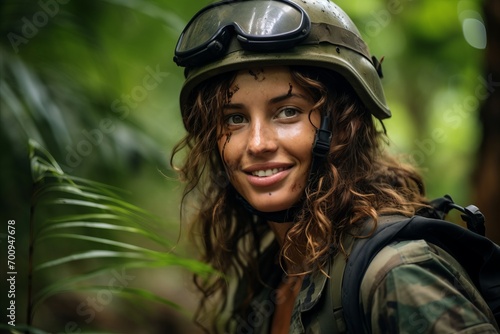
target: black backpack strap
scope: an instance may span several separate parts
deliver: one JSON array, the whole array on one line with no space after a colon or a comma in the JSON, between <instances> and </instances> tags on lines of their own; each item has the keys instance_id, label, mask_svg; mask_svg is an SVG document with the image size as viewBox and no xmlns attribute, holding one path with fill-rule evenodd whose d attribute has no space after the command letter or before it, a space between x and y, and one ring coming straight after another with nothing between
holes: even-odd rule
<instances>
[{"instance_id":1,"label":"black backpack strap","mask_svg":"<svg viewBox=\"0 0 500 334\"><path fill-rule=\"evenodd\" d=\"M401 240L423 239L440 247L457 259L467 272L474 284L481 294L489 306L498 322L500 321L500 247L486 237L470 231L456 224L441 220L430 219L422 217L416 217L413 223L404 227L396 237Z\"/></svg>"},{"instance_id":2,"label":"black backpack strap","mask_svg":"<svg viewBox=\"0 0 500 334\"><path fill-rule=\"evenodd\" d=\"M348 333L371 333L370 324L365 319L359 295L361 283L367 268L377 253L390 242L398 240L414 240L423 239L443 249L458 260L468 273L471 279L489 306L498 322L500 321L500 247L481 235L472 232L456 224L439 219L434 219L417 216L402 219L402 216L387 216L393 221L384 222L380 219L376 230L372 237L365 239L359 239L355 242L344 272L341 297Z\"/></svg>"},{"instance_id":3,"label":"black backpack strap","mask_svg":"<svg viewBox=\"0 0 500 334\"><path fill-rule=\"evenodd\" d=\"M379 217L376 229L370 238L356 239L346 265L344 272L341 296L344 315L346 320L346 325L348 333L370 333L370 326L366 321L363 310L359 302L360 295L359 291L364 274L375 255L386 245L390 243L399 230L409 223L411 219L400 215L392 215ZM373 228L373 221L369 220L364 228L362 235L368 235Z\"/></svg>"},{"instance_id":4,"label":"black backpack strap","mask_svg":"<svg viewBox=\"0 0 500 334\"><path fill-rule=\"evenodd\" d=\"M351 297L345 295L347 293L343 288L344 284L343 283L346 278L345 272L346 270L347 260L343 254L339 252L334 257L330 272L330 288L331 298L333 305L333 314L339 333L345 333L348 329L347 323L363 324L362 313L350 313L348 322L345 321L346 317L344 311L344 300ZM371 239L355 239L349 235L344 241L344 247L348 250L348 254L352 254L354 245L358 248ZM406 217L394 215L392 216L381 216L378 221L379 226L392 223L406 219ZM374 225L367 223L361 230L361 235L368 235L371 231ZM350 333L361 333L360 331L353 331L351 328ZM369 261L366 265L366 269L368 267ZM351 286L348 282L345 284ZM352 267L352 260L350 264Z\"/></svg>"}]
</instances>

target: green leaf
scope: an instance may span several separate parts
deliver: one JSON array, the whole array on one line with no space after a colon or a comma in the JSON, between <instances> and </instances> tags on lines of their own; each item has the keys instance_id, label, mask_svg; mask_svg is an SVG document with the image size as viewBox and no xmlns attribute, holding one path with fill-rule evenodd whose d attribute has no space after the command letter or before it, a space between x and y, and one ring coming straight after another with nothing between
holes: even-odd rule
<instances>
[{"instance_id":1,"label":"green leaf","mask_svg":"<svg viewBox=\"0 0 500 334\"><path fill-rule=\"evenodd\" d=\"M71 291L77 288L76 283L88 281L91 279L113 271L117 269L146 268L155 268L164 267L164 262L144 261L133 261L135 262L120 263L116 263L84 273L74 276L61 279L41 289L33 298L33 311L35 312L41 303L43 303L47 298L65 291Z\"/></svg>"},{"instance_id":2,"label":"green leaf","mask_svg":"<svg viewBox=\"0 0 500 334\"><path fill-rule=\"evenodd\" d=\"M49 261L40 264L34 268L34 272L44 269L49 268L70 262L89 259L109 258L111 257L120 258L143 259L149 260L152 259L145 254L137 252L126 252L103 250L91 250L80 253L74 254Z\"/></svg>"},{"instance_id":3,"label":"green leaf","mask_svg":"<svg viewBox=\"0 0 500 334\"><path fill-rule=\"evenodd\" d=\"M167 247L168 245L165 239L159 238L156 234L152 233L140 228L132 227L100 222L80 221L69 221L65 223L55 223L48 225L44 225L44 227L39 230L37 237L42 238L52 231L61 229L72 228L80 228L82 227L96 229L102 229L115 231L122 232L126 232L138 234L143 236L153 241L162 246Z\"/></svg>"},{"instance_id":4,"label":"green leaf","mask_svg":"<svg viewBox=\"0 0 500 334\"><path fill-rule=\"evenodd\" d=\"M31 214L30 235L30 264L29 284L33 284L34 274L39 275L43 270L71 264L80 261L92 261L92 265L103 261L101 267L89 272L82 272L70 277L63 277L42 287L33 295L29 296L29 313L31 318L42 303L51 296L68 291L80 291L103 288L85 286L92 278L118 268L158 268L172 266L179 266L204 277L214 274L219 275L211 266L193 259L185 258L171 252L166 241L152 228L158 225L158 218L117 196L117 190L104 184L72 176L64 173L51 155L33 141L30 152L33 172L34 186ZM59 239L72 242L76 249L73 254L67 254L37 263L32 258L42 241ZM125 296L139 296L148 301L160 302L179 310L178 305L141 288L125 288L114 291ZM109 237L87 235L86 231L98 231L103 230L138 235L144 238L140 246L134 243L119 241L117 233L113 234ZM38 206L50 208L52 212L62 209L67 210L77 209L78 213L50 217L41 223L37 222L33 214ZM161 246L165 249L160 251L143 246L143 241L149 241ZM102 249L104 245L117 249ZM112 264L104 259L115 259ZM83 230L85 234L77 233Z\"/></svg>"},{"instance_id":5,"label":"green leaf","mask_svg":"<svg viewBox=\"0 0 500 334\"><path fill-rule=\"evenodd\" d=\"M31 162L32 172L39 172L33 176L34 183L40 181L44 174L47 170L51 171L60 176L64 175L63 171L59 165L49 152L34 140L30 138L29 141L29 148L30 150L29 155ZM42 154L42 157L37 155L38 154Z\"/></svg>"}]
</instances>

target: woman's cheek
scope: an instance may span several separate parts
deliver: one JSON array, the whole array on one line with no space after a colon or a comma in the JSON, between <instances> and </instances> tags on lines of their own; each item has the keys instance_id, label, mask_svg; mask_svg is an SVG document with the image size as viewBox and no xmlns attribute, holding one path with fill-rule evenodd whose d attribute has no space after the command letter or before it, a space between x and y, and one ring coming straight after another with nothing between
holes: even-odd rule
<instances>
[{"instance_id":1,"label":"woman's cheek","mask_svg":"<svg viewBox=\"0 0 500 334\"><path fill-rule=\"evenodd\" d=\"M312 145L315 135L316 129L309 124L305 124L301 123L296 125L297 126L282 127L278 129L278 135L281 141L282 140L288 141L293 140L299 141L294 144L301 143L307 143Z\"/></svg>"}]
</instances>

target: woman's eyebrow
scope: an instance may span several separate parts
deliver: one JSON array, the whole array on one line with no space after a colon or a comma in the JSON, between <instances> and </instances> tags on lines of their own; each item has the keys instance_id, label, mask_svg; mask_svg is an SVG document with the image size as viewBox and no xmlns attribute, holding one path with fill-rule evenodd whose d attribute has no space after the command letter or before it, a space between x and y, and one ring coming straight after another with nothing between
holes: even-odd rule
<instances>
[{"instance_id":1,"label":"woman's eyebrow","mask_svg":"<svg viewBox=\"0 0 500 334\"><path fill-rule=\"evenodd\" d=\"M244 107L244 105L240 103L228 103L223 105L223 109L243 109Z\"/></svg>"},{"instance_id":2,"label":"woman's eyebrow","mask_svg":"<svg viewBox=\"0 0 500 334\"><path fill-rule=\"evenodd\" d=\"M271 104L275 104L290 99L296 98L304 100L308 100L310 99L306 96L302 94L289 93L285 93L285 94L274 97L269 100L270 105ZM242 109L244 108L244 104L240 103L228 103L223 105L223 109Z\"/></svg>"},{"instance_id":3,"label":"woman's eyebrow","mask_svg":"<svg viewBox=\"0 0 500 334\"><path fill-rule=\"evenodd\" d=\"M309 100L307 97L301 94L291 93L287 93L282 95L280 95L272 98L268 101L272 104L278 103L292 98L297 98L305 100Z\"/></svg>"}]
</instances>

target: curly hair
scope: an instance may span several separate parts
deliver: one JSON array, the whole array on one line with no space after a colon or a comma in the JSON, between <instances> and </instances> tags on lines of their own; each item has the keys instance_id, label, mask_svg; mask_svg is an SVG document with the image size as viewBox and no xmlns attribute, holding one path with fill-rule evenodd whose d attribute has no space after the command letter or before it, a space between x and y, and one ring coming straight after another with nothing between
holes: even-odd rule
<instances>
[{"instance_id":1,"label":"curly hair","mask_svg":"<svg viewBox=\"0 0 500 334\"><path fill-rule=\"evenodd\" d=\"M345 235L355 233L353 227L370 217L376 222L378 216L384 214L399 214L411 216L419 209L427 206L422 179L416 170L399 162L384 151L386 133L383 124L379 129L371 114L364 106L346 80L336 73L308 67L290 67L293 79L307 91L315 101L313 109L330 115L332 134L330 151L317 178L307 186L303 196L302 206L279 251L279 260L292 261L294 252L303 253L303 262L297 265L306 269L298 275L317 270L322 270L328 258L338 252L346 253L342 242ZM186 185L183 197L182 211L188 213L188 198L198 205L190 211L191 235L201 248L202 259L224 275L207 280L195 275L194 282L203 295L195 316L197 324L207 312L209 303L215 297L219 302L215 318L211 325L216 332L221 311L226 308L229 297L229 289L225 278L232 276L241 277L243 271L248 281L244 300L231 311L232 318L245 313L265 274L259 271L259 262L266 235L270 235L270 229L261 218L252 216L239 205L236 201L217 148L218 128L222 121L222 108L230 97L230 87L236 76L235 72L217 76L202 83L191 98L192 104L184 107L186 111L184 121L188 134L175 146L171 159L171 165L177 153L189 149L183 165L177 169Z\"/></svg>"}]
</instances>

